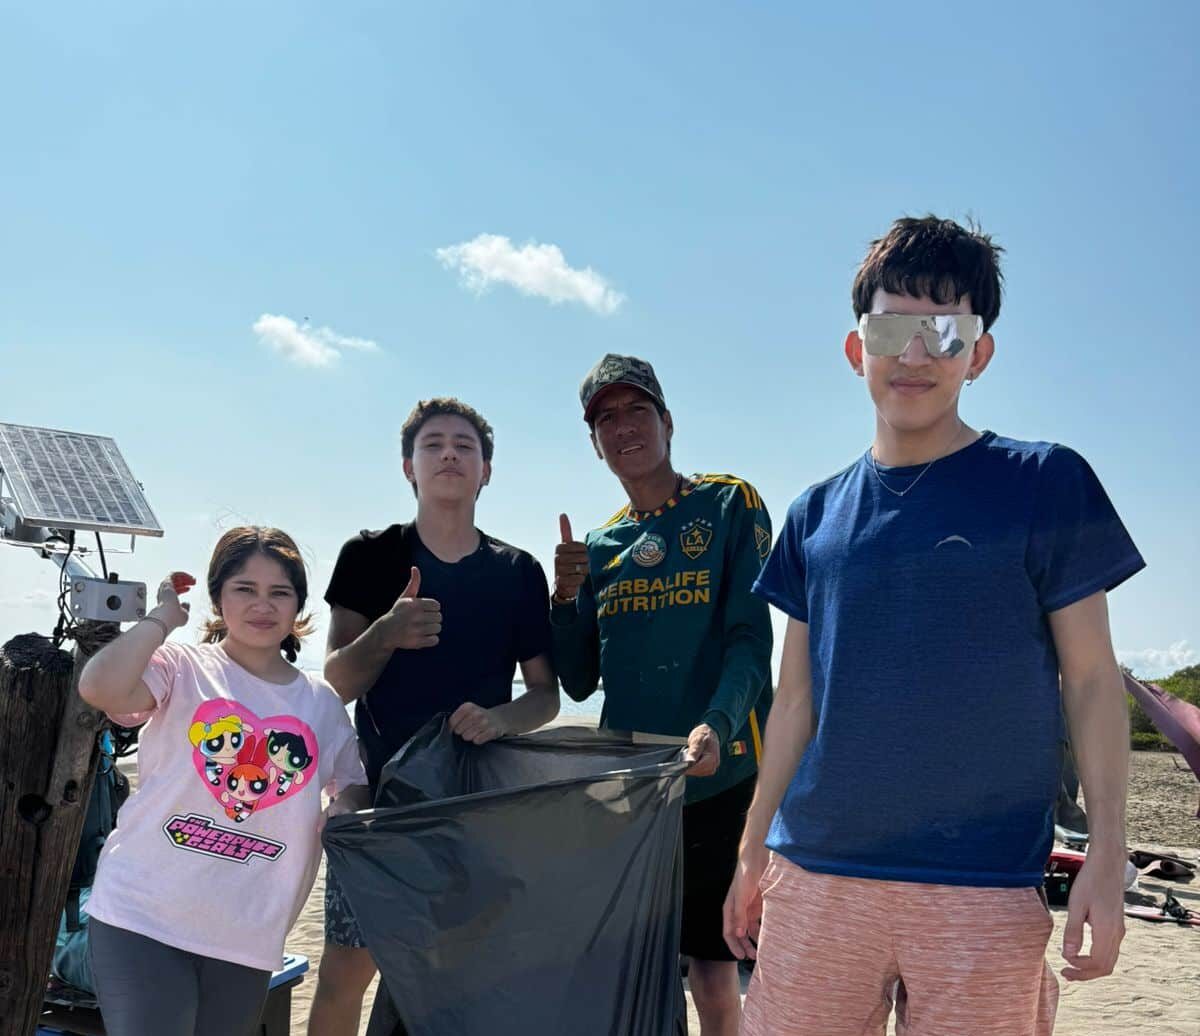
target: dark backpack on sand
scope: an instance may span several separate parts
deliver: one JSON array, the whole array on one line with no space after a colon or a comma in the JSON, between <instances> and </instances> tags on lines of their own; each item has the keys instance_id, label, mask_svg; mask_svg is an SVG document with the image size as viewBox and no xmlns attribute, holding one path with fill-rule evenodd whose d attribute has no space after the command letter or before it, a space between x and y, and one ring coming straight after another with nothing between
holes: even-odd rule
<instances>
[{"instance_id":1,"label":"dark backpack on sand","mask_svg":"<svg viewBox=\"0 0 1200 1036\"><path fill-rule=\"evenodd\" d=\"M107 838L115 828L118 811L131 792L129 780L116 766L116 756L112 749L110 736L106 731L101 737L101 753L98 768L83 825L80 841L71 876L65 909L68 931L73 932L80 930L79 903L80 890L93 886L100 854Z\"/></svg>"},{"instance_id":2,"label":"dark backpack on sand","mask_svg":"<svg viewBox=\"0 0 1200 1036\"><path fill-rule=\"evenodd\" d=\"M58 979L78 989L93 993L88 947L87 917L81 915L81 905L85 905L96 875L99 857L108 836L115 829L118 811L130 793L130 781L116 766L116 760L132 751L137 739L137 731L116 727L100 734L100 757L96 776L88 803L52 961L52 971Z\"/></svg>"}]
</instances>

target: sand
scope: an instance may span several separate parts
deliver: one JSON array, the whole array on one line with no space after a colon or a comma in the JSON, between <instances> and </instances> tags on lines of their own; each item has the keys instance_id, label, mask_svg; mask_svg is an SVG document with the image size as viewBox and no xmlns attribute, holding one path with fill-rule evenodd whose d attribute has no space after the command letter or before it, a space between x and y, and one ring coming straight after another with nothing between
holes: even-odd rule
<instances>
[{"instance_id":1,"label":"sand","mask_svg":"<svg viewBox=\"0 0 1200 1036\"><path fill-rule=\"evenodd\" d=\"M1056 1032L1060 1036L1127 1036L1143 1032L1157 1036L1196 1036L1200 1031L1200 929L1127 919L1127 933L1116 973L1107 979L1081 984L1060 983L1061 995ZM1200 820L1194 818L1200 786L1175 753L1138 752L1133 755L1129 794L1128 833L1130 847L1171 850L1185 860L1200 863ZM304 1034L323 940L322 907L324 867L288 943L290 951L308 955L314 969L294 993L292 1017L294 1036ZM1163 890L1169 888L1189 907L1200 911L1200 876L1187 885L1142 878L1140 892L1154 895L1160 903ZM1047 957L1056 970L1062 966L1058 953L1067 911L1055 908L1055 930ZM371 994L359 1033L365 1033ZM699 1034L699 1026L692 1014L690 1033Z\"/></svg>"}]
</instances>

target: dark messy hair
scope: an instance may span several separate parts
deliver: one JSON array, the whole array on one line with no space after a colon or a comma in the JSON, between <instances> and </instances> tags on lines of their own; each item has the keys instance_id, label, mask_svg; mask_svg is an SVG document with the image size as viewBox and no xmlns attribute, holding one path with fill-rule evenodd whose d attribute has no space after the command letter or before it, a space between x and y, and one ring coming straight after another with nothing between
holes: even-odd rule
<instances>
[{"instance_id":1,"label":"dark messy hair","mask_svg":"<svg viewBox=\"0 0 1200 1036\"><path fill-rule=\"evenodd\" d=\"M930 215L922 218L906 217L896 220L884 236L872 242L853 282L852 299L855 317L870 312L874 295L879 290L916 297L927 296L939 304L948 304L969 296L973 312L983 318L984 330L989 329L998 317L1001 304L1003 278L998 259L1003 250L973 222L966 228L955 222Z\"/></svg>"},{"instance_id":2,"label":"dark messy hair","mask_svg":"<svg viewBox=\"0 0 1200 1036\"><path fill-rule=\"evenodd\" d=\"M305 566L297 546L290 536L278 528L257 526L239 526L225 532L215 546L207 574L207 587L214 614L202 627L202 643L216 643L227 637L228 629L219 612L220 597L224 584L241 570L251 556L257 553L277 561L283 568L298 597L298 613L292 630L280 644L280 648L290 663L295 661L301 646L302 638L312 633L314 628L311 617L302 614L307 597L307 578Z\"/></svg>"},{"instance_id":3,"label":"dark messy hair","mask_svg":"<svg viewBox=\"0 0 1200 1036\"><path fill-rule=\"evenodd\" d=\"M494 451L494 432L490 425L478 411L454 397L438 397L418 402L402 426L401 435L402 457L412 460L416 438L424 424L434 417L447 415L461 417L473 426L479 439L483 461L491 462Z\"/></svg>"}]
</instances>

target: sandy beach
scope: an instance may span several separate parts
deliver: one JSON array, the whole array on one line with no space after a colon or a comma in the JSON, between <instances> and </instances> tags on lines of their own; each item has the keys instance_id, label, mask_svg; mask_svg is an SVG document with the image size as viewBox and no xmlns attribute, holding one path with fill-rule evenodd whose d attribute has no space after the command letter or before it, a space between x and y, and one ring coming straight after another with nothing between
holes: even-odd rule
<instances>
[{"instance_id":1,"label":"sandy beach","mask_svg":"<svg viewBox=\"0 0 1200 1036\"><path fill-rule=\"evenodd\" d=\"M1153 1031L1154 1036L1195 1036L1200 1030L1200 929L1127 919L1127 932L1117 972L1108 979L1082 984L1060 983L1061 995L1056 1032L1061 1036L1120 1036ZM1199 786L1176 753L1137 752L1133 754L1128 805L1128 838L1130 847L1169 850L1189 862L1200 862L1200 821L1195 818ZM322 910L324 866L289 941L289 950L309 957L312 967L308 979L295 989L292 1013L292 1032L303 1035L323 941ZM1170 888L1187 907L1200 911L1200 876L1185 884L1141 878L1139 891L1161 902L1163 891ZM1055 930L1047 955L1052 967L1060 967L1058 952L1066 917L1065 908L1054 908ZM698 1036L700 1030L693 1013L689 1032ZM359 1034L366 1032L366 1009Z\"/></svg>"}]
</instances>

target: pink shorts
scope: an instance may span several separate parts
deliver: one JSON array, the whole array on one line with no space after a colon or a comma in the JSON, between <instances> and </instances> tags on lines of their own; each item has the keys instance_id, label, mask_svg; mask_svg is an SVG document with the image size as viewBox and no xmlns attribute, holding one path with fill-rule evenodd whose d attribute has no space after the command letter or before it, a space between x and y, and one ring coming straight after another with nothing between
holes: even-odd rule
<instances>
[{"instance_id":1,"label":"pink shorts","mask_svg":"<svg viewBox=\"0 0 1200 1036\"><path fill-rule=\"evenodd\" d=\"M762 881L764 913L756 968L747 994L741 1036L883 1036L891 1010L896 1010L897 1036L1051 1036L1058 997L1057 982L1044 957L1053 922L1036 888L978 888L872 880L812 873L773 853Z\"/></svg>"}]
</instances>

